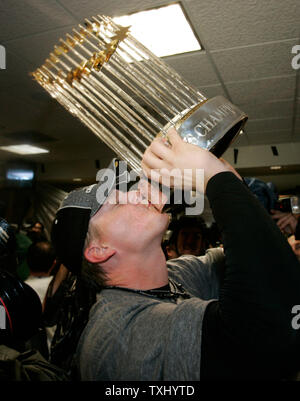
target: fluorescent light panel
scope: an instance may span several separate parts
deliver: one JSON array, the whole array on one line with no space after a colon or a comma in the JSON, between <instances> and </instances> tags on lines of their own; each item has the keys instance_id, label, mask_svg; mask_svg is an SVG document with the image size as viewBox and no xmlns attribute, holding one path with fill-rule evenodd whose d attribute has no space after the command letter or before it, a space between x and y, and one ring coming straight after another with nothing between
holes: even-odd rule
<instances>
[{"instance_id":1,"label":"fluorescent light panel","mask_svg":"<svg viewBox=\"0 0 300 401\"><path fill-rule=\"evenodd\" d=\"M168 56L202 49L194 34L179 4L174 4L169 6L149 10L125 16L117 17L113 19L117 24L124 26L131 26L130 31L131 34L158 57Z\"/></svg>"},{"instance_id":2,"label":"fluorescent light panel","mask_svg":"<svg viewBox=\"0 0 300 401\"><path fill-rule=\"evenodd\" d=\"M19 169L15 170L11 169L7 171L6 177L8 180L27 181L33 180L34 176L34 172L31 170L25 170Z\"/></svg>"},{"instance_id":3,"label":"fluorescent light panel","mask_svg":"<svg viewBox=\"0 0 300 401\"><path fill-rule=\"evenodd\" d=\"M49 150L48 150L41 148L36 147L31 145L25 144L20 145L2 146L1 145L0 150L2 150L7 151L13 153L24 155L40 154L45 153L49 153Z\"/></svg>"}]
</instances>

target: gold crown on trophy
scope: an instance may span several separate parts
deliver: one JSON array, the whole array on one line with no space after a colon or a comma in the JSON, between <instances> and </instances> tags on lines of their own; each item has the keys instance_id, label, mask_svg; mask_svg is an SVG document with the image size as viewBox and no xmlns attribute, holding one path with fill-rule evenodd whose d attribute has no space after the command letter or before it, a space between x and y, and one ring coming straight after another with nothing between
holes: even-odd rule
<instances>
[{"instance_id":1,"label":"gold crown on trophy","mask_svg":"<svg viewBox=\"0 0 300 401\"><path fill-rule=\"evenodd\" d=\"M143 153L157 135L166 136L169 127L174 126L184 140L212 151L217 157L221 156L243 128L247 119L247 115L222 96L208 99L181 77L178 73L150 51L130 34L130 28L117 25L110 17L100 15L85 20L84 26L80 25L57 44L42 66L32 73L37 82L54 98L88 127L121 158L129 163L134 170L139 171Z\"/></svg>"}]
</instances>

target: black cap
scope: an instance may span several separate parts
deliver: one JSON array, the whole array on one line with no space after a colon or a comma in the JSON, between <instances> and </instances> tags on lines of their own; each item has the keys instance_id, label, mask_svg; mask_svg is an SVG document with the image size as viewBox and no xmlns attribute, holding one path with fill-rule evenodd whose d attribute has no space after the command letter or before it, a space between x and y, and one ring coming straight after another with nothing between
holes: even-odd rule
<instances>
[{"instance_id":1,"label":"black cap","mask_svg":"<svg viewBox=\"0 0 300 401\"><path fill-rule=\"evenodd\" d=\"M84 244L87 233L90 218L94 216L104 203L111 191L115 188L122 182L129 182L129 175L127 171L120 173L119 168L119 159L113 159L108 168L100 171L97 177L98 183L72 191L66 196L57 212L52 227L51 238L59 261L65 265L67 269L75 273L79 273L81 269Z\"/></svg>"}]
</instances>

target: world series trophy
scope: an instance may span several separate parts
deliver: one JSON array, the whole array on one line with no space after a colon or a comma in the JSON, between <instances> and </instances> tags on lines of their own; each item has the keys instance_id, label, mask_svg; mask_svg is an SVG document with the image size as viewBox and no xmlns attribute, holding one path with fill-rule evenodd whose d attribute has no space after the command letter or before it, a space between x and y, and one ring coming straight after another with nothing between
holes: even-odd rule
<instances>
[{"instance_id":1,"label":"world series trophy","mask_svg":"<svg viewBox=\"0 0 300 401\"><path fill-rule=\"evenodd\" d=\"M143 153L157 135L167 137L167 131L172 126L176 128L183 140L209 150L219 158L239 134L247 120L247 115L221 95L208 99L186 81L173 69L151 52L130 34L130 28L117 25L110 17L99 15L85 20L84 25L80 25L59 42L41 67L32 74L39 84L53 97L70 112L77 117L136 172L140 172Z\"/></svg>"}]
</instances>

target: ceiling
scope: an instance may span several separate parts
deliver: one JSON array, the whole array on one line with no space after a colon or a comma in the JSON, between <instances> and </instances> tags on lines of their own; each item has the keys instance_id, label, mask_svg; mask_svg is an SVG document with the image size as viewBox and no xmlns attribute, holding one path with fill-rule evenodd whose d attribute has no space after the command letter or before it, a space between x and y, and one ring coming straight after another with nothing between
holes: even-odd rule
<instances>
[{"instance_id":1,"label":"ceiling","mask_svg":"<svg viewBox=\"0 0 300 401\"><path fill-rule=\"evenodd\" d=\"M300 184L300 88L299 69L292 68L292 47L300 44L300 5L298 0L222 0L182 0L181 4L196 34L204 47L204 51L171 56L165 59L177 72L209 98L218 95L223 95L249 115L244 134L240 136L226 153L224 157L238 168L276 182L283 190ZM0 70L0 145L16 144L29 135L43 134L37 142L51 151L45 155L28 156L24 159L37 162L39 179L44 181L61 182L72 182L72 178L79 177L86 181L94 180L98 168L105 166L115 154L106 145L47 94L32 78L29 74L42 64L59 39L88 17L99 14L118 16L172 3L171 1L118 0L0 0L0 44L6 48L6 69ZM4 165L17 156L0 150L0 179L4 174ZM268 170L270 166L279 164L285 167L282 171ZM235 165L233 148L239 150ZM271 146L276 146L278 156L271 151Z\"/></svg>"}]
</instances>

